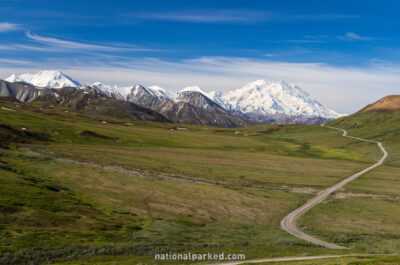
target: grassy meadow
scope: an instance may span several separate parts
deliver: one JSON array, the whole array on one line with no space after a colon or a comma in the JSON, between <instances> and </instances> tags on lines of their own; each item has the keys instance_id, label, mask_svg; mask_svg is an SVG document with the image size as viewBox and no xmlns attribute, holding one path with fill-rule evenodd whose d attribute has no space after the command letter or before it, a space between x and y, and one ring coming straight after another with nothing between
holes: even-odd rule
<instances>
[{"instance_id":1,"label":"grassy meadow","mask_svg":"<svg viewBox=\"0 0 400 265\"><path fill-rule=\"evenodd\" d=\"M115 264L180 264L153 261L153 255L164 251L181 252L245 253L247 258L257 258L323 254L393 252L400 248L397 232L399 203L396 193L396 168L399 162L395 159L346 187L346 196L337 195L311 211L300 221L305 230L322 238L351 247L347 250L334 251L315 246L295 238L280 229L279 222L288 212L302 204L321 190L364 168L379 158L380 153L374 144L367 144L342 137L338 132L319 126L291 125L267 125L230 129L184 125L179 129L176 124L121 120L113 118L88 116L62 108L36 104L24 104L2 100L0 112L0 138L3 144L0 153L0 264L46 264ZM354 214L353 208L365 211L364 215ZM364 197L350 194L369 194ZM371 244L374 240L385 244ZM378 178L381 185L374 186Z\"/></svg>"},{"instance_id":2,"label":"grassy meadow","mask_svg":"<svg viewBox=\"0 0 400 265\"><path fill-rule=\"evenodd\" d=\"M350 119L341 119L331 122L331 126L337 126L348 130L349 134L375 140L382 142L389 153L389 156L383 166L379 167L348 184L339 192L322 204L315 207L300 220L300 225L305 231L332 241L354 247L360 247L370 253L399 253L400 245L400 214L400 158L400 111L392 113L359 112Z\"/></svg>"}]
</instances>

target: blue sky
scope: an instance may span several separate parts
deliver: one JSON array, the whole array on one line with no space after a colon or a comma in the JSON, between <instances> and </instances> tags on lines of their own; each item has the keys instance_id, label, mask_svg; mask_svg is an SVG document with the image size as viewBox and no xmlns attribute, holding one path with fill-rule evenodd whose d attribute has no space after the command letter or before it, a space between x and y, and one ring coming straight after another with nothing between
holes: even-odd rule
<instances>
[{"instance_id":1,"label":"blue sky","mask_svg":"<svg viewBox=\"0 0 400 265\"><path fill-rule=\"evenodd\" d=\"M274 81L283 80L300 85L327 106L342 112L352 112L373 100L388 94L398 93L400 86L400 34L399 3L394 1L211 1L53 1L0 0L0 79L12 73L34 72L43 69L59 69L82 82L101 81L107 83L123 85L137 83L147 85L156 84L174 90L190 85L200 85L207 91L215 90L224 91L240 87L245 83L260 78Z\"/></svg>"}]
</instances>

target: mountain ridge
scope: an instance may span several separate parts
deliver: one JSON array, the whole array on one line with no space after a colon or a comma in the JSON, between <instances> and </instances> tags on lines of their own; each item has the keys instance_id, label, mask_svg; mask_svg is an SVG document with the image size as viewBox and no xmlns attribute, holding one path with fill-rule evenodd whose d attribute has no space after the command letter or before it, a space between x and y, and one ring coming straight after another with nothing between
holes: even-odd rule
<instances>
[{"instance_id":1,"label":"mountain ridge","mask_svg":"<svg viewBox=\"0 0 400 265\"><path fill-rule=\"evenodd\" d=\"M123 100L144 106L160 112L173 120L177 120L178 115L174 111L201 109L213 112L218 112L218 115L227 115L240 116L245 119L259 123L275 123L279 124L294 123L300 123L311 124L320 123L344 116L326 108L303 89L295 85L290 85L284 81L276 82L270 82L260 79L255 81L247 83L243 87L223 93L219 92L207 92L197 86L191 86L183 88L175 93L155 85L147 87L138 84L130 86L121 87L108 85L98 82L88 85L78 85L82 89L102 94L108 97ZM7 80L15 80L28 83L39 83L43 85L57 84L57 88L81 84L77 82L72 82L70 78L59 71L42 71L34 75L30 74L14 75L10 76ZM204 113L197 110L185 116L202 118L194 113ZM195 108L183 108L182 102L191 105ZM35 78L31 76L39 76L43 78ZM42 77L48 75L48 80Z\"/></svg>"},{"instance_id":2,"label":"mountain ridge","mask_svg":"<svg viewBox=\"0 0 400 265\"><path fill-rule=\"evenodd\" d=\"M86 91L78 87L50 88L37 87L24 83L18 82L14 83L3 80L0 79L0 97L8 98L20 101L18 102L29 103L34 102L43 104L50 108L53 106L62 106L67 107L74 111L94 116L104 116L134 120L143 120L165 122L170 122L166 117L155 111L145 107L130 102L102 96L104 95L91 91Z\"/></svg>"}]
</instances>

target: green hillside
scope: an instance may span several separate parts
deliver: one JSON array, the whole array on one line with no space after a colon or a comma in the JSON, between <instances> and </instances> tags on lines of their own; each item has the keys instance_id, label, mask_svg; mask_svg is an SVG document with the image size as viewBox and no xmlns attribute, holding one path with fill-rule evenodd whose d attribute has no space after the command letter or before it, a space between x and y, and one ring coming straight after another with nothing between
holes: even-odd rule
<instances>
[{"instance_id":1,"label":"green hillside","mask_svg":"<svg viewBox=\"0 0 400 265\"><path fill-rule=\"evenodd\" d=\"M400 133L400 108L398 104L400 96L391 96L382 99L366 107L353 115L330 122L329 125L345 129L352 135L382 142L389 155L383 166L379 167L348 184L342 191L331 198L324 204L319 205L313 209L299 221L307 232L332 240L341 241L349 245L361 247L373 253L398 253L400 249L400 235L399 231L400 223Z\"/></svg>"}]
</instances>

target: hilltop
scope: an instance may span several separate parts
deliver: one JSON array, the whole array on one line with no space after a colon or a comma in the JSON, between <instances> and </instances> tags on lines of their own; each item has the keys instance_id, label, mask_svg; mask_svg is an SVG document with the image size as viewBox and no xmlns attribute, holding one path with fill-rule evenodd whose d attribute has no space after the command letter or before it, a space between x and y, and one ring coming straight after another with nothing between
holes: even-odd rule
<instances>
[{"instance_id":1,"label":"hilltop","mask_svg":"<svg viewBox=\"0 0 400 265\"><path fill-rule=\"evenodd\" d=\"M387 96L379 100L374 103L369 105L361 110L361 111L365 112L369 111L378 112L392 112L396 111L400 109L400 95L390 95L392 96Z\"/></svg>"}]
</instances>

